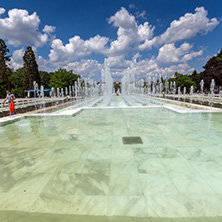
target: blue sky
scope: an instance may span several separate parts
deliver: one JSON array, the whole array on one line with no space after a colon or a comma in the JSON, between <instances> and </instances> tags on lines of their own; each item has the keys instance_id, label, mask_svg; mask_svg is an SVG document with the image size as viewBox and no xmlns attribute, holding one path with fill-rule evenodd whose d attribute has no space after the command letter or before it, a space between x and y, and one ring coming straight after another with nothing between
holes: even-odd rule
<instances>
[{"instance_id":1,"label":"blue sky","mask_svg":"<svg viewBox=\"0 0 222 222\"><path fill-rule=\"evenodd\" d=\"M72 0L55 1L49 0L45 1L15 0L0 0L0 37L6 41L12 55L11 66L16 69L22 66L22 58L25 48L29 45L33 46L36 55L40 70L52 71L61 67L71 69L76 73L99 79L105 57L115 80L120 79L130 65L138 78L159 74L171 76L176 71L186 74L192 73L193 69L201 71L207 60L218 52L222 47L221 41L222 31L222 0L185 0L136 0L132 1L126 0L84 0L78 1Z\"/></svg>"}]
</instances>

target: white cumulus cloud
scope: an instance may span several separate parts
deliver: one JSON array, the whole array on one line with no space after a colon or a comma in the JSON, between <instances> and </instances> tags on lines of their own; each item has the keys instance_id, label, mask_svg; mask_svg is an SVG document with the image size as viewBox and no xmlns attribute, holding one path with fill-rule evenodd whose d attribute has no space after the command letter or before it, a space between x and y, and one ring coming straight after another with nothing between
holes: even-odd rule
<instances>
[{"instance_id":1,"label":"white cumulus cloud","mask_svg":"<svg viewBox=\"0 0 222 222\"><path fill-rule=\"evenodd\" d=\"M47 33L51 33L55 31L56 27L55 26L45 25L43 29L43 32Z\"/></svg>"},{"instance_id":2,"label":"white cumulus cloud","mask_svg":"<svg viewBox=\"0 0 222 222\"><path fill-rule=\"evenodd\" d=\"M0 15L4 14L6 10L4 8L0 8Z\"/></svg>"},{"instance_id":3,"label":"white cumulus cloud","mask_svg":"<svg viewBox=\"0 0 222 222\"><path fill-rule=\"evenodd\" d=\"M159 53L157 57L157 61L161 64L170 64L182 62L185 62L192 59L193 58L199 56L203 54L203 51L201 50L197 52L192 51L191 53L190 51L193 46L190 44L186 42L185 42L178 48L176 48L174 43L168 44L166 44L159 49Z\"/></svg>"},{"instance_id":4,"label":"white cumulus cloud","mask_svg":"<svg viewBox=\"0 0 222 222\"><path fill-rule=\"evenodd\" d=\"M15 50L12 55L10 63L10 66L15 70L16 70L22 67L23 65L23 57L25 52L24 48L20 48L22 49Z\"/></svg>"},{"instance_id":5,"label":"white cumulus cloud","mask_svg":"<svg viewBox=\"0 0 222 222\"><path fill-rule=\"evenodd\" d=\"M210 31L212 31L219 23L217 19L215 18L210 19L207 17L208 13L204 8L205 7L200 7L195 9L195 13L194 14L190 13L187 13L183 16L178 19L180 20L175 20L171 22L170 26L162 35L155 37L151 40L147 39L144 44L140 45L140 49L142 50L148 48L148 49L152 47L153 45L157 46L168 43L174 43L177 41L181 40L188 39L195 36L199 33L206 34Z\"/></svg>"},{"instance_id":6,"label":"white cumulus cloud","mask_svg":"<svg viewBox=\"0 0 222 222\"><path fill-rule=\"evenodd\" d=\"M63 63L64 61L69 62L75 59L76 59L89 55L94 52L97 53L104 53L106 50L105 46L108 42L108 38L99 36L98 34L97 36L91 38L87 40L84 40L79 37L81 36L74 36L73 38L69 39L69 43L65 45L63 45L63 43L60 39L56 39L52 41L52 48L50 51L49 57L51 62L58 63Z\"/></svg>"},{"instance_id":7,"label":"white cumulus cloud","mask_svg":"<svg viewBox=\"0 0 222 222\"><path fill-rule=\"evenodd\" d=\"M0 38L6 39L10 45L16 46L25 45L31 44L37 47L43 46L48 40L48 35L45 33L41 33L39 30L40 19L36 12L32 13L34 14L28 14L30 13L26 10L18 9L13 9L8 11L8 17L4 18L0 18Z\"/></svg>"},{"instance_id":8,"label":"white cumulus cloud","mask_svg":"<svg viewBox=\"0 0 222 222\"><path fill-rule=\"evenodd\" d=\"M136 49L140 42L145 40L150 39L153 37L154 25L153 27L147 22L138 26L135 16L132 15L123 7L108 19L108 23L113 25L114 27L118 27L117 36L117 40L112 41L108 53L112 55L116 55L125 53L125 54L131 50Z\"/></svg>"},{"instance_id":9,"label":"white cumulus cloud","mask_svg":"<svg viewBox=\"0 0 222 222\"><path fill-rule=\"evenodd\" d=\"M82 59L82 60L69 63L69 64L64 67L65 68L68 70L73 70L73 73L83 75L84 77L88 77L93 78L97 77L98 80L99 78L99 73L100 73L102 68L102 64L100 64L97 60L89 59L86 60Z\"/></svg>"}]
</instances>

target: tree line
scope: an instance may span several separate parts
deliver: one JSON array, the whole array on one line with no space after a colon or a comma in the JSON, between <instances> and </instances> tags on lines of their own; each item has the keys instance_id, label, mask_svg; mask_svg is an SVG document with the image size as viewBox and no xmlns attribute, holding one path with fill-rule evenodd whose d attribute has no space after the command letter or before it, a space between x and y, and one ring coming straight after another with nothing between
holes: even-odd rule
<instances>
[{"instance_id":1,"label":"tree line","mask_svg":"<svg viewBox=\"0 0 222 222\"><path fill-rule=\"evenodd\" d=\"M45 89L46 88L52 88L50 87L59 88L64 88L74 84L81 75L74 74L72 70L68 71L65 69L59 69L53 72L39 71L37 62L36 61L35 54L31 46L28 46L24 54L23 59L23 67L15 70L9 67L10 57L11 57L10 52L8 48L3 39L0 39L0 98L5 97L5 92L7 89L9 90L18 97L25 97L26 95L25 90L33 89L33 81L36 81L39 85L43 85Z\"/></svg>"},{"instance_id":2,"label":"tree line","mask_svg":"<svg viewBox=\"0 0 222 222\"><path fill-rule=\"evenodd\" d=\"M5 97L5 91L9 89L18 97L23 97L26 95L25 90L32 89L33 87L33 81L36 81L39 85L43 85L45 89L46 88L64 88L70 85L74 85L74 83L81 75L74 74L72 70L68 71L65 69L59 69L53 72L39 71L35 56L31 46L28 46L24 54L23 59L23 67L15 70L9 67L10 57L8 48L3 39L0 39L0 98ZM185 86L188 92L193 84L194 90L200 90L200 82L203 78L205 84L204 85L205 90L209 90L211 80L214 79L217 87L222 86L222 50L216 55L210 58L205 66L203 66L204 70L203 72L197 73L195 69L191 75L184 75L180 73L176 72L173 77L168 80L176 82L176 88L181 87L181 91Z\"/></svg>"},{"instance_id":3,"label":"tree line","mask_svg":"<svg viewBox=\"0 0 222 222\"><path fill-rule=\"evenodd\" d=\"M176 72L175 73L169 80L169 82L174 81L175 81L177 89L179 87L180 87L182 91L185 86L188 92L189 92L192 85L196 91L200 91L201 89L200 83L203 78L204 82L204 91L206 92L210 90L210 84L212 79L216 80L215 81L216 87L217 89L222 86L222 48L219 53L215 56L209 59L205 66L203 66L204 71L198 73L195 69L191 75L184 75L180 73Z\"/></svg>"}]
</instances>

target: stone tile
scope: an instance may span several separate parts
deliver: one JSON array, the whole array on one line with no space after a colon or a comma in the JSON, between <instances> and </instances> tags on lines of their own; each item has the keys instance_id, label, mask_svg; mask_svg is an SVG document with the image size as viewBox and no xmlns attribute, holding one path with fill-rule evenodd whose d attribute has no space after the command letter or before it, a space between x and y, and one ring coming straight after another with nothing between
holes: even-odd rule
<instances>
[{"instance_id":1,"label":"stone tile","mask_svg":"<svg viewBox=\"0 0 222 222\"><path fill-rule=\"evenodd\" d=\"M106 216L107 214L108 201L108 197L104 196L75 196L72 202L69 212L69 214L80 215L91 215L95 216L97 215L102 216Z\"/></svg>"},{"instance_id":2,"label":"stone tile","mask_svg":"<svg viewBox=\"0 0 222 222\"><path fill-rule=\"evenodd\" d=\"M209 185L214 191L214 192L218 194L222 194L222 172L211 172L207 173L202 173L200 174L202 177Z\"/></svg>"},{"instance_id":3,"label":"stone tile","mask_svg":"<svg viewBox=\"0 0 222 222\"><path fill-rule=\"evenodd\" d=\"M88 151L87 159L95 159L95 160L99 159L110 160L111 156L111 152L110 149L100 149L94 148L96 149L90 149L92 150Z\"/></svg>"},{"instance_id":4,"label":"stone tile","mask_svg":"<svg viewBox=\"0 0 222 222\"><path fill-rule=\"evenodd\" d=\"M2 211L1 209L0 214L0 221L4 222L8 221L6 222L12 222L16 221L16 222L20 220L20 218L24 218L24 216L28 213L26 212L10 211Z\"/></svg>"},{"instance_id":5,"label":"stone tile","mask_svg":"<svg viewBox=\"0 0 222 222\"><path fill-rule=\"evenodd\" d=\"M85 160L81 159L76 159L72 161L66 161L66 160L61 163L56 170L55 174L56 173L70 173L74 174L78 173L82 173L84 168L85 162Z\"/></svg>"},{"instance_id":6,"label":"stone tile","mask_svg":"<svg viewBox=\"0 0 222 222\"><path fill-rule=\"evenodd\" d=\"M182 200L180 196L176 195L153 195L149 196L146 196L146 200L148 211L148 216L151 217L156 217L173 218L178 217L176 218L184 217L188 217L190 216L189 213L185 207Z\"/></svg>"},{"instance_id":7,"label":"stone tile","mask_svg":"<svg viewBox=\"0 0 222 222\"><path fill-rule=\"evenodd\" d=\"M186 159L182 158L169 159L169 158L167 159L161 159L161 161L165 169L168 173L174 172L177 173L182 173L193 172L194 170L194 169L189 163Z\"/></svg>"},{"instance_id":8,"label":"stone tile","mask_svg":"<svg viewBox=\"0 0 222 222\"><path fill-rule=\"evenodd\" d=\"M110 160L102 159L103 160L99 159L100 160L96 159L97 160L93 159L87 159L84 163L83 169L82 173L87 173L92 174L90 173L99 174L105 174L109 175L110 171Z\"/></svg>"},{"instance_id":9,"label":"stone tile","mask_svg":"<svg viewBox=\"0 0 222 222\"><path fill-rule=\"evenodd\" d=\"M192 217L213 217L222 216L222 207L221 209L222 203L222 198L218 197L218 195L193 195L191 196L183 196L183 202L186 208Z\"/></svg>"},{"instance_id":10,"label":"stone tile","mask_svg":"<svg viewBox=\"0 0 222 222\"><path fill-rule=\"evenodd\" d=\"M147 217L147 209L144 197L132 196L109 196L108 212L108 216L123 216L128 217L126 216L135 217Z\"/></svg>"},{"instance_id":11,"label":"stone tile","mask_svg":"<svg viewBox=\"0 0 222 222\"><path fill-rule=\"evenodd\" d=\"M190 218L173 218L159 217L152 217L151 220L151 222L193 222L195 221ZM203 221L198 221L201 222Z\"/></svg>"},{"instance_id":12,"label":"stone tile","mask_svg":"<svg viewBox=\"0 0 222 222\"><path fill-rule=\"evenodd\" d=\"M205 173L210 172L222 172L222 167L217 161L213 160L204 161L194 160L190 160L189 162L198 172L202 173L207 172Z\"/></svg>"},{"instance_id":13,"label":"stone tile","mask_svg":"<svg viewBox=\"0 0 222 222\"><path fill-rule=\"evenodd\" d=\"M101 216L85 215L69 215L67 216L60 221L58 222L107 222L107 216Z\"/></svg>"},{"instance_id":14,"label":"stone tile","mask_svg":"<svg viewBox=\"0 0 222 222\"><path fill-rule=\"evenodd\" d=\"M138 173L155 173L159 174L160 173L165 172L165 169L162 163L159 158L149 158L147 159L139 161L136 161Z\"/></svg>"},{"instance_id":15,"label":"stone tile","mask_svg":"<svg viewBox=\"0 0 222 222\"><path fill-rule=\"evenodd\" d=\"M31 193L35 194L35 193L39 194L43 189L48 182L52 176L52 174L46 173L36 173L38 174L26 173L21 179L17 181L14 185L9 191L9 192L18 193L23 193L24 191L27 193Z\"/></svg>"},{"instance_id":16,"label":"stone tile","mask_svg":"<svg viewBox=\"0 0 222 222\"><path fill-rule=\"evenodd\" d=\"M139 174L142 186L143 192L145 196L156 195L177 195L178 193L178 192L175 186L172 182L170 178L167 174L162 172L158 174L154 172L154 173L143 174Z\"/></svg>"},{"instance_id":17,"label":"stone tile","mask_svg":"<svg viewBox=\"0 0 222 222\"><path fill-rule=\"evenodd\" d=\"M178 150L172 147L158 146L160 147L156 147L155 150L155 151L158 155L160 159L171 159L169 160L174 159L183 158L181 154L177 151Z\"/></svg>"},{"instance_id":18,"label":"stone tile","mask_svg":"<svg viewBox=\"0 0 222 222\"><path fill-rule=\"evenodd\" d=\"M138 174L111 174L110 176L109 191L109 195L117 196L121 195L122 196L140 196L142 195L142 191L140 181Z\"/></svg>"},{"instance_id":19,"label":"stone tile","mask_svg":"<svg viewBox=\"0 0 222 222\"><path fill-rule=\"evenodd\" d=\"M111 158L112 162L114 160L127 161L134 160L134 154L132 150L133 149L112 149L111 154Z\"/></svg>"},{"instance_id":20,"label":"stone tile","mask_svg":"<svg viewBox=\"0 0 222 222\"><path fill-rule=\"evenodd\" d=\"M112 216L107 218L107 222L152 222L150 218L146 217L145 218L143 217L139 217L127 216L129 217L125 216Z\"/></svg>"},{"instance_id":21,"label":"stone tile","mask_svg":"<svg viewBox=\"0 0 222 222\"><path fill-rule=\"evenodd\" d=\"M190 173L169 173L171 179L175 185L179 193L185 195L192 195L196 194L197 195L199 194L204 195L211 194L215 194L215 193L211 188L198 174L189 172Z\"/></svg>"},{"instance_id":22,"label":"stone tile","mask_svg":"<svg viewBox=\"0 0 222 222\"><path fill-rule=\"evenodd\" d=\"M6 192L8 193L0 193L0 213L1 215L1 211L21 211L28 212L30 211L33 204L37 198L38 196L38 194L33 194L22 192L24 193L12 193Z\"/></svg>"},{"instance_id":23,"label":"stone tile","mask_svg":"<svg viewBox=\"0 0 222 222\"><path fill-rule=\"evenodd\" d=\"M50 194L40 194L33 205L31 211L33 212L48 213L63 214L67 214L70 208L73 198L73 196L71 195Z\"/></svg>"},{"instance_id":24,"label":"stone tile","mask_svg":"<svg viewBox=\"0 0 222 222\"><path fill-rule=\"evenodd\" d=\"M76 193L77 194L81 193L80 194L92 196L101 196L108 195L109 189L109 183L110 177L105 174L78 174L76 175L76 179L78 182L78 189L81 191Z\"/></svg>"},{"instance_id":25,"label":"stone tile","mask_svg":"<svg viewBox=\"0 0 222 222\"><path fill-rule=\"evenodd\" d=\"M150 159L159 158L157 153L156 152L153 148L135 148L133 149L134 153L135 161L139 162L140 161L146 160L152 158Z\"/></svg>"},{"instance_id":26,"label":"stone tile","mask_svg":"<svg viewBox=\"0 0 222 222\"><path fill-rule=\"evenodd\" d=\"M55 173L57 174L53 174L51 178L43 189L41 193L41 194L48 195L57 195L55 194L62 195L73 195L79 192L81 192L81 189L78 188L78 181L77 174L67 173Z\"/></svg>"},{"instance_id":27,"label":"stone tile","mask_svg":"<svg viewBox=\"0 0 222 222\"><path fill-rule=\"evenodd\" d=\"M122 160L113 160L111 161L110 170L110 174L125 174L130 173L137 174L137 169L136 164L134 160L124 161L126 160L120 161Z\"/></svg>"}]
</instances>

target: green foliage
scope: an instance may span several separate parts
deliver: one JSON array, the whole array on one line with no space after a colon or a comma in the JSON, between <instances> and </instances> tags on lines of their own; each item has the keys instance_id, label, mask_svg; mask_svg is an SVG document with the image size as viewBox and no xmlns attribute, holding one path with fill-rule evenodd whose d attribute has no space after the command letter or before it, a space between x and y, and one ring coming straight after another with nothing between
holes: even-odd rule
<instances>
[{"instance_id":1,"label":"green foliage","mask_svg":"<svg viewBox=\"0 0 222 222\"><path fill-rule=\"evenodd\" d=\"M51 77L49 86L51 87L58 88L64 88L69 86L70 85L74 85L75 81L77 81L78 78L80 78L80 75L75 74L74 75L72 70L68 71L65 69L61 69L61 68L54 72L54 73Z\"/></svg>"},{"instance_id":2,"label":"green foliage","mask_svg":"<svg viewBox=\"0 0 222 222\"><path fill-rule=\"evenodd\" d=\"M7 85L5 82L4 84L0 83L0 98L5 98L6 97L6 93Z\"/></svg>"},{"instance_id":3,"label":"green foliage","mask_svg":"<svg viewBox=\"0 0 222 222\"><path fill-rule=\"evenodd\" d=\"M121 92L121 88L119 84L117 84L114 86L115 92L116 94L118 90L119 88L119 92Z\"/></svg>"},{"instance_id":4,"label":"green foliage","mask_svg":"<svg viewBox=\"0 0 222 222\"><path fill-rule=\"evenodd\" d=\"M26 89L30 89L33 88L33 81L36 81L39 85L40 83L40 77L38 69L38 66L36 61L34 51L33 53L32 47L28 46L23 57L24 65L25 71L26 69L25 77L25 81Z\"/></svg>"},{"instance_id":5,"label":"green foliage","mask_svg":"<svg viewBox=\"0 0 222 222\"><path fill-rule=\"evenodd\" d=\"M3 39L0 39L0 85L3 86L7 85L7 89L10 89L10 84L9 77L11 73L11 71L9 67L7 66L7 62L11 61L10 60L10 56L8 55L9 51L9 50Z\"/></svg>"},{"instance_id":6,"label":"green foliage","mask_svg":"<svg viewBox=\"0 0 222 222\"><path fill-rule=\"evenodd\" d=\"M26 95L24 90L26 90L25 85L25 76L26 72L25 68L21 68L15 71L15 72L11 74L10 79L10 80L12 87L11 92L12 90L13 94L15 94L16 97L24 97Z\"/></svg>"},{"instance_id":7,"label":"green foliage","mask_svg":"<svg viewBox=\"0 0 222 222\"><path fill-rule=\"evenodd\" d=\"M195 90L196 89L200 90L200 82L202 78L200 73L197 73L197 71L195 69L192 74L191 73L190 77L193 82L195 82L196 86Z\"/></svg>"},{"instance_id":8,"label":"green foliage","mask_svg":"<svg viewBox=\"0 0 222 222\"><path fill-rule=\"evenodd\" d=\"M50 80L53 75L53 73L51 72L49 73L45 71L39 71L41 85L43 85L45 89L46 88L50 88Z\"/></svg>"},{"instance_id":9,"label":"green foliage","mask_svg":"<svg viewBox=\"0 0 222 222\"><path fill-rule=\"evenodd\" d=\"M176 72L174 75L176 77L174 78L169 79L169 81L175 81L176 83L176 87L178 87L176 88L181 87L181 89L182 91L185 86L186 88L189 92L191 87L193 84L194 89L198 88L196 87L196 83L192 81L191 77L190 76L181 74Z\"/></svg>"},{"instance_id":10,"label":"green foliage","mask_svg":"<svg viewBox=\"0 0 222 222\"><path fill-rule=\"evenodd\" d=\"M218 62L222 62L222 48L218 54L217 53L216 61Z\"/></svg>"}]
</instances>

